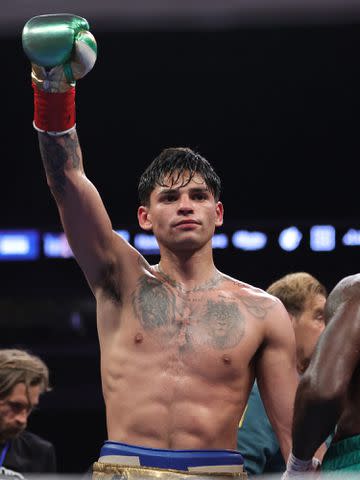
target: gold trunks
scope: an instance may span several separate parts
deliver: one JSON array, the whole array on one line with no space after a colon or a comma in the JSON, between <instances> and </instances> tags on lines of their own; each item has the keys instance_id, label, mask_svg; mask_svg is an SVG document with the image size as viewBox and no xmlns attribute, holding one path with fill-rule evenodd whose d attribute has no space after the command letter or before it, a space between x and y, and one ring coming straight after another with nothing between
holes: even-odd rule
<instances>
[{"instance_id":1,"label":"gold trunks","mask_svg":"<svg viewBox=\"0 0 360 480\"><path fill-rule=\"evenodd\" d=\"M116 464L100 462L95 462L93 465L93 480L153 480L155 479L166 480L220 480L239 479L244 480L248 478L246 473L244 471L232 472L208 472L192 471L186 472L178 470L145 467Z\"/></svg>"}]
</instances>

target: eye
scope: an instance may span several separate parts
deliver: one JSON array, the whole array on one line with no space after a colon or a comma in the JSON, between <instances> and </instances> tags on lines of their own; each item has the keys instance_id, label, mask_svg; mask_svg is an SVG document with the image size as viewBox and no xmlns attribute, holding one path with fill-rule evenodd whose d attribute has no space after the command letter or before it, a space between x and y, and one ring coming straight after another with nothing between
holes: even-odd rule
<instances>
[{"instance_id":1,"label":"eye","mask_svg":"<svg viewBox=\"0 0 360 480\"><path fill-rule=\"evenodd\" d=\"M23 404L16 402L9 402L9 405L12 410L17 413L18 413L25 409L26 408Z\"/></svg>"},{"instance_id":2,"label":"eye","mask_svg":"<svg viewBox=\"0 0 360 480\"><path fill-rule=\"evenodd\" d=\"M165 201L168 202L172 202L176 201L177 197L176 195L171 193L172 194L167 194L164 198Z\"/></svg>"},{"instance_id":3,"label":"eye","mask_svg":"<svg viewBox=\"0 0 360 480\"><path fill-rule=\"evenodd\" d=\"M193 195L193 199L198 200L206 200L208 196L206 192L198 192Z\"/></svg>"},{"instance_id":4,"label":"eye","mask_svg":"<svg viewBox=\"0 0 360 480\"><path fill-rule=\"evenodd\" d=\"M320 312L319 312L315 314L314 319L319 322L324 322L324 314Z\"/></svg>"},{"instance_id":5,"label":"eye","mask_svg":"<svg viewBox=\"0 0 360 480\"><path fill-rule=\"evenodd\" d=\"M23 412L21 411L25 411L29 414L33 411L34 407L30 405L25 404L18 402L8 402L8 404L12 411L16 414Z\"/></svg>"},{"instance_id":6,"label":"eye","mask_svg":"<svg viewBox=\"0 0 360 480\"><path fill-rule=\"evenodd\" d=\"M165 192L159 197L159 201L165 203L171 203L177 200L178 196L176 192Z\"/></svg>"}]
</instances>

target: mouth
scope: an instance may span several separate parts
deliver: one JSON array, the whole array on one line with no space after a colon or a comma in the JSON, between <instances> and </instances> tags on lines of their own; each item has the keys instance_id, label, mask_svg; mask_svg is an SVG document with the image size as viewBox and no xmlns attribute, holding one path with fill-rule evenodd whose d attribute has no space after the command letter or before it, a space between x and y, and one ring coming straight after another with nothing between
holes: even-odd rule
<instances>
[{"instance_id":1,"label":"mouth","mask_svg":"<svg viewBox=\"0 0 360 480\"><path fill-rule=\"evenodd\" d=\"M183 220L175 224L175 227L192 227L200 224L196 221L195 220L187 219L188 220Z\"/></svg>"}]
</instances>

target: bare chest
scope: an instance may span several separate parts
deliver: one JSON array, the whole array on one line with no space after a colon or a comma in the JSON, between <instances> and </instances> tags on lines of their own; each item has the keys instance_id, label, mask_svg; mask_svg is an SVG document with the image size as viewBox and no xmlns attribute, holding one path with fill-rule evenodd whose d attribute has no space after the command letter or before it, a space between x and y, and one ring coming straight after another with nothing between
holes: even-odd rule
<instances>
[{"instance_id":1,"label":"bare chest","mask_svg":"<svg viewBox=\"0 0 360 480\"><path fill-rule=\"evenodd\" d=\"M155 336L158 342L164 345L176 345L180 348L195 348L199 351L203 348L211 349L215 352L235 348L243 343L245 348L245 340L251 331L251 315L236 297L217 290L182 291L166 284L150 278L144 277L139 283L132 296L132 311L144 331L151 336Z\"/></svg>"}]
</instances>

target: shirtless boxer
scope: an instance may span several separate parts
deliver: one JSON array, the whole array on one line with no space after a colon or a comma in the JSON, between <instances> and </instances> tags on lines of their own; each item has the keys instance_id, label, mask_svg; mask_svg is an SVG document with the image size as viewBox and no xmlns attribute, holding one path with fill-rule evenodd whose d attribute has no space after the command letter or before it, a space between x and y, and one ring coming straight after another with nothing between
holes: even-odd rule
<instances>
[{"instance_id":1,"label":"shirtless boxer","mask_svg":"<svg viewBox=\"0 0 360 480\"><path fill-rule=\"evenodd\" d=\"M35 98L34 127L38 130L40 148L49 187L56 201L68 241L97 301L97 318L101 355L102 386L106 407L108 438L94 467L99 474L126 471L127 478L153 474L158 478L160 470L168 480L170 475L217 474L219 479L230 475L242 477L242 456L236 451L237 427L256 376L265 407L286 459L291 449L290 436L294 396L298 381L296 370L294 333L288 315L281 302L259 289L228 277L216 269L213 261L212 238L215 229L223 223L223 206L220 200L220 180L208 161L188 148L167 148L152 162L140 179L138 218L141 228L156 235L162 257L158 265L151 265L128 243L115 233L97 190L84 174L81 151L75 127L74 83L92 68L96 55L96 44L84 19L73 15L61 14L35 17L26 24L23 31L23 46L32 63L32 76Z\"/></svg>"},{"instance_id":2,"label":"shirtless boxer","mask_svg":"<svg viewBox=\"0 0 360 480\"><path fill-rule=\"evenodd\" d=\"M335 430L335 435L330 446L323 459L322 470L328 472L341 471L342 476L348 472L360 472L360 414L359 410L360 394L360 274L355 274L344 278L337 284L328 297L325 307L325 313L328 325L320 340L310 365L300 383L296 398L293 433L293 456L310 464L313 453L324 439Z\"/></svg>"}]
</instances>

